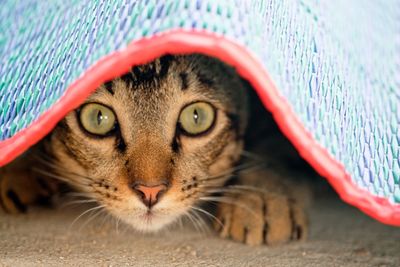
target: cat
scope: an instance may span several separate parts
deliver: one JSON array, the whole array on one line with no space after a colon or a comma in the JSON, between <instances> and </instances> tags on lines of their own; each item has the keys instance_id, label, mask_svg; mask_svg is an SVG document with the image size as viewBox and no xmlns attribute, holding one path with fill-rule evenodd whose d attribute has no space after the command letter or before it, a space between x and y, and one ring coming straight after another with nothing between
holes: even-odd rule
<instances>
[{"instance_id":1,"label":"cat","mask_svg":"<svg viewBox=\"0 0 400 267\"><path fill-rule=\"evenodd\" d=\"M305 174L291 166L300 159L289 143L272 124L265 123L271 118L257 99L248 83L238 75L233 68L218 60L204 55L193 54L189 55L165 55L147 64L133 67L130 72L102 85L78 108L67 115L46 138L24 155L0 170L0 202L5 210L11 213L25 211L27 205L46 199L57 192L64 182L87 197L96 200L101 208L140 231L149 232L161 230L194 210L213 218L213 226L220 236L251 245L275 245L294 240L305 240L308 233L307 207L310 193L306 185L296 180ZM217 204L215 209L206 210L203 204Z\"/></svg>"}]
</instances>

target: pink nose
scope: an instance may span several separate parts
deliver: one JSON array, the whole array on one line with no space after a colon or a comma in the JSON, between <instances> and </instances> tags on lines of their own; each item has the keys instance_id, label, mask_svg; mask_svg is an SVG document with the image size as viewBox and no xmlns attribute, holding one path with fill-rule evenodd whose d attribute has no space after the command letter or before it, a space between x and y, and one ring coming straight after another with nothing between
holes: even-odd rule
<instances>
[{"instance_id":1,"label":"pink nose","mask_svg":"<svg viewBox=\"0 0 400 267\"><path fill-rule=\"evenodd\" d=\"M167 190L167 186L165 184L161 184L153 186L149 186L141 184L137 184L133 186L134 191L139 194L143 203L150 208L156 204L163 193Z\"/></svg>"}]
</instances>

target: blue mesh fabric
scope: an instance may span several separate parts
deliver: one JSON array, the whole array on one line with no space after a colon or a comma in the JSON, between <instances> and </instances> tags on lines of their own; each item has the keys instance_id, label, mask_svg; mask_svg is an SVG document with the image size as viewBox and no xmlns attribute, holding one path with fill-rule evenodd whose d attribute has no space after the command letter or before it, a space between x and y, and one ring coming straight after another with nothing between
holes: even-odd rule
<instances>
[{"instance_id":1,"label":"blue mesh fabric","mask_svg":"<svg viewBox=\"0 0 400 267\"><path fill-rule=\"evenodd\" d=\"M123 49L133 41L172 29L201 29L217 33L245 47L261 61L280 91L281 95L287 100L305 127L322 146L336 159L343 164L356 185L378 196L384 197L395 203L400 203L400 4L397 0L224 0L168 0L164 1L150 0L128 1L85 0L77 1L1 0L0 20L0 141L6 140L30 125L42 114L58 101L68 87L101 58L115 51Z\"/></svg>"}]
</instances>

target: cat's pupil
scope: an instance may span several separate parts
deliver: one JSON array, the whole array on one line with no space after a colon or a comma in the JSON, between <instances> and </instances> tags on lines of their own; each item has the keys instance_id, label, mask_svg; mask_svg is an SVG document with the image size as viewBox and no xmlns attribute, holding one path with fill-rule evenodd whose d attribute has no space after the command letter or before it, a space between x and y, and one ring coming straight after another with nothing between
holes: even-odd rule
<instances>
[{"instance_id":1,"label":"cat's pupil","mask_svg":"<svg viewBox=\"0 0 400 267\"><path fill-rule=\"evenodd\" d=\"M193 117L196 124L198 123L199 116L196 108L194 111L194 116Z\"/></svg>"},{"instance_id":2,"label":"cat's pupil","mask_svg":"<svg viewBox=\"0 0 400 267\"><path fill-rule=\"evenodd\" d=\"M103 120L103 115L101 111L102 110L98 110L97 119L97 124L100 125L102 120Z\"/></svg>"}]
</instances>

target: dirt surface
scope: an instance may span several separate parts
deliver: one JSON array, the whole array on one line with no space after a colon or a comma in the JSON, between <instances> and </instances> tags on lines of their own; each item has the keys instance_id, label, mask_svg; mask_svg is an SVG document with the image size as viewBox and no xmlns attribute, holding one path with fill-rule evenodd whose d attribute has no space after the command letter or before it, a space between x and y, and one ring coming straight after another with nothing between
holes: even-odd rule
<instances>
[{"instance_id":1,"label":"dirt surface","mask_svg":"<svg viewBox=\"0 0 400 267\"><path fill-rule=\"evenodd\" d=\"M86 209L81 208L35 209L26 215L12 216L0 214L0 266L59 266L63 265L84 266L309 266L400 266L400 229L383 225L362 214L357 210L342 203L337 198L317 198L311 212L311 235L309 241L302 243L294 243L278 247L250 247L237 243L220 239L211 233L202 233L190 227L177 227L161 234L145 235L136 233L120 224L118 228L114 221L99 216L89 221L90 216L83 216L71 226L75 218Z\"/></svg>"}]
</instances>

